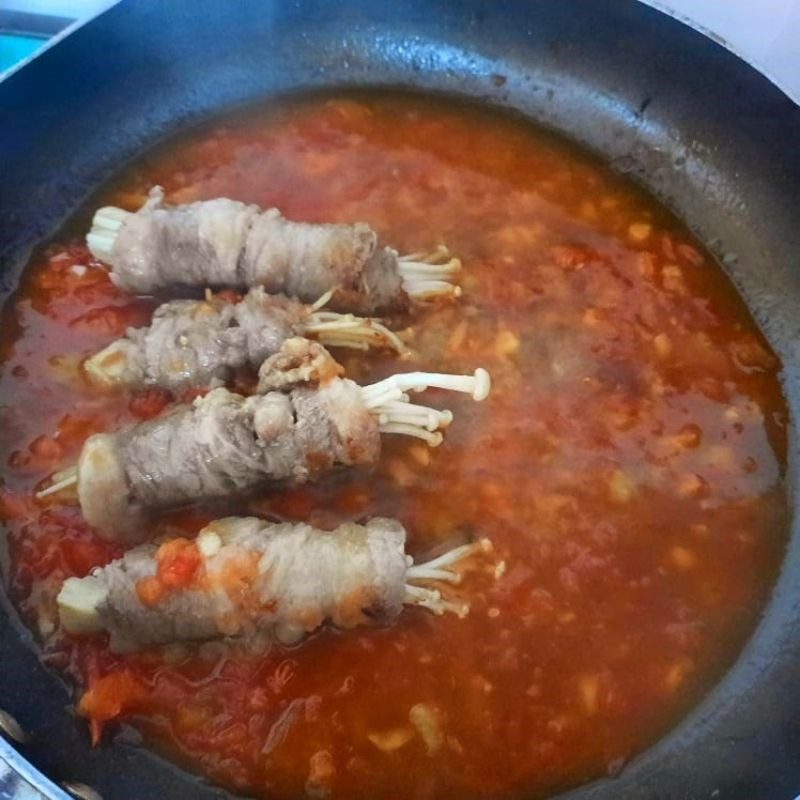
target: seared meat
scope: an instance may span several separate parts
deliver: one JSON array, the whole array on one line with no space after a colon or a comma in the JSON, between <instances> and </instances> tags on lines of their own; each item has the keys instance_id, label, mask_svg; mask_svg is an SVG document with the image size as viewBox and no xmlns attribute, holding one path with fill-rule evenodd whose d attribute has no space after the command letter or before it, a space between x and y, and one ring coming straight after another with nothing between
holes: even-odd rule
<instances>
[{"instance_id":1,"label":"seared meat","mask_svg":"<svg viewBox=\"0 0 800 800\"><path fill-rule=\"evenodd\" d=\"M110 538L144 539L147 512L242 493L272 481L304 482L336 465L373 464L380 454L379 422L364 406L359 385L339 377L318 388L297 387L288 394L276 392L246 398L219 387L190 405L179 406L154 420L130 426L115 433L101 433L90 437L84 445L78 465L78 495L86 520Z\"/></svg>"},{"instance_id":2,"label":"seared meat","mask_svg":"<svg viewBox=\"0 0 800 800\"><path fill-rule=\"evenodd\" d=\"M419 261L399 258L396 250L378 246L377 234L366 224L310 224L286 220L277 209L262 210L257 206L223 198L170 207L163 205L163 192L157 187L143 207L134 214L113 207L98 210L86 241L94 255L112 265L112 280L123 289L146 295L175 285L248 288L262 285L268 292L292 295L310 303L329 291L334 291L333 306L350 311L370 311L383 308L403 308L409 295L427 296L458 293L448 279L461 266L456 258L433 264L448 256L446 250L435 250L431 258L421 253Z\"/></svg>"},{"instance_id":3,"label":"seared meat","mask_svg":"<svg viewBox=\"0 0 800 800\"><path fill-rule=\"evenodd\" d=\"M327 383L330 379L343 375L343 369L323 346L300 337L296 337L285 341L279 351L263 362L259 370L258 392L263 394L275 390L285 391L299 385Z\"/></svg>"},{"instance_id":4,"label":"seared meat","mask_svg":"<svg viewBox=\"0 0 800 800\"><path fill-rule=\"evenodd\" d=\"M85 578L68 578L58 598L62 626L71 633L110 632L113 651L134 650L144 645L227 636L243 636L266 630L285 643L293 643L328 621L340 628L389 623L399 615L404 603L420 605L438 613L450 610L463 615L469 608L443 600L439 591L419 585L434 581L457 582L459 574L448 568L490 545L486 542L463 546L418 567L405 553L406 530L396 520L376 518L363 525L347 523L328 533L304 524L271 524L255 518L227 518L209 524L192 543L184 538L142 545ZM181 581L173 579L179 562Z\"/></svg>"},{"instance_id":5,"label":"seared meat","mask_svg":"<svg viewBox=\"0 0 800 800\"><path fill-rule=\"evenodd\" d=\"M323 312L283 296L267 294L261 286L250 290L241 301L232 304L210 294L205 301L174 300L158 306L148 327L129 329L124 338L116 340L84 363L84 370L94 384L102 387L156 385L171 389L220 385L229 379L234 369L248 365L256 368L268 357L276 354L286 339L303 334L313 336L330 345L350 347L389 346L403 353L404 347L401 341L376 320Z\"/></svg>"},{"instance_id":6,"label":"seared meat","mask_svg":"<svg viewBox=\"0 0 800 800\"><path fill-rule=\"evenodd\" d=\"M469 394L479 402L490 393L490 377L480 368L471 376L418 372L400 373L363 388L341 376L342 368L320 344L300 338L289 338L277 353L265 361L259 373L259 393L247 398L219 387L190 405L181 405L157 418L110 433L94 434L85 442L77 466L54 474L51 485L36 494L38 498L75 489L86 520L109 539L135 541L146 538L149 512L246 492L273 481L304 482L339 465L373 465L380 455L380 433L414 436L436 448L444 439L440 430L452 423L453 413L412 403L409 394L432 386Z\"/></svg>"},{"instance_id":7,"label":"seared meat","mask_svg":"<svg viewBox=\"0 0 800 800\"><path fill-rule=\"evenodd\" d=\"M258 287L250 291L240 303L229 303L213 297L204 301L174 300L163 304L155 312L149 327L128 330L126 335L86 361L84 367L90 378L99 385L157 385L172 389L206 386L222 383L229 378L232 370L249 364L257 367L269 356L277 352L284 341L300 332L309 312L305 304L279 296L270 296Z\"/></svg>"}]
</instances>

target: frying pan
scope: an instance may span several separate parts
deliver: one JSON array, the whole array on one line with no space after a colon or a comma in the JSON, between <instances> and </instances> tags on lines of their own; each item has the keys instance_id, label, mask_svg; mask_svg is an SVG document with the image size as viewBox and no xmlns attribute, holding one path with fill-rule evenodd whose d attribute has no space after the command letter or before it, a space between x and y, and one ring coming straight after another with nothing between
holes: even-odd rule
<instances>
[{"instance_id":1,"label":"frying pan","mask_svg":"<svg viewBox=\"0 0 800 800\"><path fill-rule=\"evenodd\" d=\"M517 111L578 141L642 183L687 221L729 272L784 365L784 388L793 421L800 401L800 109L749 66L698 33L633 0L486 0L270 0L231 3L226 0L129 0L109 10L0 83L0 291L8 296L35 243L55 232L90 193L125 163L163 136L226 108L288 92L328 87L397 86L451 93ZM795 514L783 567L762 620L736 663L701 704L671 733L627 765L618 778L595 781L563 796L573 800L791 798L800 790L800 539ZM0 771L0 796L24 797L35 787L47 798L65 797L52 781L79 781L116 800L152 798L222 798L228 795L131 744L115 742L92 751L85 729L70 716L68 687L40 665L32 642L6 603L0 610L0 707L13 714L32 739L17 752L0 739L0 755L12 768ZM795 496L798 444L792 427L788 491Z\"/></svg>"}]
</instances>

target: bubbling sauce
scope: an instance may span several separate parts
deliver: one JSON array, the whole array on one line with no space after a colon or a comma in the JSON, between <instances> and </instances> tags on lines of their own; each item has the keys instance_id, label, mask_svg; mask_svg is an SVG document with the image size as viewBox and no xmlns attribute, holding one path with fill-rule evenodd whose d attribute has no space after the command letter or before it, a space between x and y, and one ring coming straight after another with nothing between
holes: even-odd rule
<instances>
[{"instance_id":1,"label":"bubbling sauce","mask_svg":"<svg viewBox=\"0 0 800 800\"><path fill-rule=\"evenodd\" d=\"M626 760L661 736L722 676L756 623L784 549L786 499L782 482L787 417L778 382L779 364L724 274L683 225L646 195L587 155L518 119L448 101L407 95L350 94L307 98L225 118L176 138L133 165L70 227L36 255L3 318L0 512L9 532L10 593L27 623L42 637L46 663L69 673L77 683L76 704L97 739L111 739L120 722L139 728L148 744L227 787L258 797L501 797L524 791L540 796L622 768ZM52 497L37 504L33 493L49 474L74 462L87 435L155 415L176 399L159 389L101 396L80 379L80 361L132 326L146 324L157 301L132 297L116 289L82 244L92 208L110 203L135 210L152 184L162 184L173 204L223 196L280 208L289 219L368 223L402 253L445 244L464 261L461 300L423 306L391 320L415 353L400 365L392 356L337 351L350 376L364 383L403 369L467 372L486 366L493 378L493 393L483 405L430 391L430 403L450 406L456 417L440 449L386 436L383 459L375 473L340 472L313 486L266 491L253 498L172 514L166 522L190 535L215 515L255 513L274 520L307 520L324 527L373 515L396 515L410 531L409 551L419 559L471 537L490 537L498 561L493 575L470 575L457 590L473 607L465 620L408 609L391 629L319 632L297 647L259 650L241 642L173 645L124 656L110 654L105 640L60 636L54 599L65 577L82 576L121 553L88 530L78 510Z\"/></svg>"}]
</instances>

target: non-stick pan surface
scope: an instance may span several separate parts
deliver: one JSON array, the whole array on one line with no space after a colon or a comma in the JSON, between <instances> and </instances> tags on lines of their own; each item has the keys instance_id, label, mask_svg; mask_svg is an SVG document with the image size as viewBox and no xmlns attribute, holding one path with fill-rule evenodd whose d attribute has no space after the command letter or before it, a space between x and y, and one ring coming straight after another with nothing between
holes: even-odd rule
<instances>
[{"instance_id":1,"label":"non-stick pan surface","mask_svg":"<svg viewBox=\"0 0 800 800\"><path fill-rule=\"evenodd\" d=\"M726 265L783 362L786 393L793 420L797 410L800 327L800 109L743 62L699 34L633 0L392 0L263 0L254 3L223 0L128 0L94 20L0 84L0 289L9 294L34 244L51 234L113 172L162 136L226 108L278 94L323 87L402 86L451 93L514 109L585 144L621 170L632 174L680 214ZM791 798L800 790L800 547L795 521L783 569L761 623L736 665L702 704L674 731L627 766L619 778L598 781L568 794L577 800L640 798ZM14 715L33 738L20 752L54 781L81 781L114 800L224 797L224 793L168 765L135 746L118 743L91 750L85 728L70 716L68 688L39 664L33 644L18 626L10 608L0 608L0 707ZM16 763L20 778L0 769L0 797L36 784L48 798L60 795L0 740L0 755ZM798 445L792 433L790 462L796 459ZM790 494L798 479L790 468Z\"/></svg>"}]
</instances>

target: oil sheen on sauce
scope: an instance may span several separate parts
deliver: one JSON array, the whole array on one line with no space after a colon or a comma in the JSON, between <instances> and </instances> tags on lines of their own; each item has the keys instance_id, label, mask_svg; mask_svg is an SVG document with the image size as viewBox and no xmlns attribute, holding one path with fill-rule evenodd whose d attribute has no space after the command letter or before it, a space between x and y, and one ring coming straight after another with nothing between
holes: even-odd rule
<instances>
[{"instance_id":1,"label":"oil sheen on sauce","mask_svg":"<svg viewBox=\"0 0 800 800\"><path fill-rule=\"evenodd\" d=\"M315 96L215 121L159 148L129 169L33 260L3 322L0 427L3 431L0 511L9 531L12 597L29 625L42 637L45 662L75 678L77 703L103 747L121 724L138 727L148 744L239 793L267 797L500 797L526 791L539 796L611 772L667 731L722 676L757 621L783 551L785 504L783 485L786 414L778 384L778 363L723 273L680 222L631 185L581 152L520 120L438 99L399 95ZM426 398L453 410L456 418L439 450L385 436L384 457L373 474L341 472L317 484L176 514L163 522L191 534L215 515L256 513L272 520L310 520L323 527L372 515L395 515L409 528L409 552L420 558L472 537L487 536L496 548L492 570L475 570L457 590L473 607L465 620L408 609L391 629L320 632L298 647L262 650L244 643L179 644L123 657L110 654L104 641L60 637L53 600L65 576L82 575L120 553L88 531L78 509L52 499L37 505L32 494L49 473L73 463L87 434L155 415L175 399L159 389L98 396L80 378L79 361L134 325L145 324L156 302L117 291L81 243L94 207L110 203L135 210L152 184L162 184L171 203L223 196L280 208L288 218L311 221L369 221L401 253L446 243L463 261L461 300L421 307L391 321L415 351L411 360L338 351L351 377L363 382L400 370L466 371L484 365L494 378L493 394L483 404L432 392Z\"/></svg>"}]
</instances>

